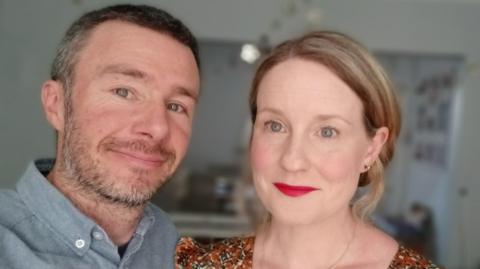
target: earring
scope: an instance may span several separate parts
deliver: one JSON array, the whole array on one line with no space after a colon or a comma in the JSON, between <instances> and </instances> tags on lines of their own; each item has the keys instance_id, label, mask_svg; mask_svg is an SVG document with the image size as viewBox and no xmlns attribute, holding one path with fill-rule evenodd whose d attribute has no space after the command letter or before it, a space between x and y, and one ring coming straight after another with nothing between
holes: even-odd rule
<instances>
[{"instance_id":1,"label":"earring","mask_svg":"<svg viewBox=\"0 0 480 269\"><path fill-rule=\"evenodd\" d=\"M371 167L371 166L366 164L364 165L364 169L365 171L363 172L367 172Z\"/></svg>"}]
</instances>

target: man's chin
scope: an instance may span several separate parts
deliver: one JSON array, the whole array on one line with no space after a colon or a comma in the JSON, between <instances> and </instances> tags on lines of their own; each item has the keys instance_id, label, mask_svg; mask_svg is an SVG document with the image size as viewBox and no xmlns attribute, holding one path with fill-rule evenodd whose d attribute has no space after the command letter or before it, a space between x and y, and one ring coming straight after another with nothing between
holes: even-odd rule
<instances>
[{"instance_id":1,"label":"man's chin","mask_svg":"<svg viewBox=\"0 0 480 269\"><path fill-rule=\"evenodd\" d=\"M155 191L151 190L133 190L130 192L121 192L119 191L113 192L101 191L96 193L102 197L105 202L113 204L130 208L139 207L143 206L150 201Z\"/></svg>"},{"instance_id":2,"label":"man's chin","mask_svg":"<svg viewBox=\"0 0 480 269\"><path fill-rule=\"evenodd\" d=\"M161 166L153 168L151 167L145 167L130 163L131 164L119 166L113 166L109 169L111 175L116 175L115 178L122 178L127 180L125 181L130 181L132 185L138 184L151 185L161 185L170 177L172 173L172 169L173 165L166 163Z\"/></svg>"},{"instance_id":3,"label":"man's chin","mask_svg":"<svg viewBox=\"0 0 480 269\"><path fill-rule=\"evenodd\" d=\"M115 187L115 191L111 191L117 195L111 195L117 198L122 201L138 201L137 204L144 204L149 201L162 185L166 182L168 178L164 177L145 177L147 176L139 177L137 176L123 182L118 182L114 183Z\"/></svg>"}]
</instances>

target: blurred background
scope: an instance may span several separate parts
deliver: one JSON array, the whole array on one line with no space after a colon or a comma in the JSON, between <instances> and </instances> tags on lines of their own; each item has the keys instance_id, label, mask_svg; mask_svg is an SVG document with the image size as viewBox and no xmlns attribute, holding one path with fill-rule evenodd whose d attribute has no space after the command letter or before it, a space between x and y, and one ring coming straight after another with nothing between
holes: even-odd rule
<instances>
[{"instance_id":1,"label":"blurred background","mask_svg":"<svg viewBox=\"0 0 480 269\"><path fill-rule=\"evenodd\" d=\"M258 204L248 177L246 159L250 125L247 101L249 85L259 57L280 41L314 29L333 29L349 34L364 44L376 54L394 80L402 107L404 123L395 158L387 173L385 194L373 218L376 224L402 242L422 252L447 268L480 269L480 209L480 176L477 170L480 164L480 143L477 136L480 132L480 40L480 0L185 0L129 1L161 7L183 20L200 40L202 67L202 91L189 152L182 166L171 181L155 196L154 201L169 212L182 234L196 237L207 241L251 232L262 219L263 210ZM47 78L56 46L70 23L87 10L119 2L111 0L94 1L80 0L0 0L0 148L1 188L12 188L31 159L54 157L54 134L44 118L40 103L40 84Z\"/></svg>"}]
</instances>

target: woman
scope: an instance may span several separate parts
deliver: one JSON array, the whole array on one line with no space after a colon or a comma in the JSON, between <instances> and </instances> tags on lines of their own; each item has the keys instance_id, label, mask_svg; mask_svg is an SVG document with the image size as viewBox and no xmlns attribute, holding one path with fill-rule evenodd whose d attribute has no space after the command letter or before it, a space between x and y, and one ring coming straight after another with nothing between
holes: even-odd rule
<instances>
[{"instance_id":1,"label":"woman","mask_svg":"<svg viewBox=\"0 0 480 269\"><path fill-rule=\"evenodd\" d=\"M255 188L260 199L270 214L269 219L257 232L255 237L235 238L213 245L204 247L187 238L181 239L177 247L177 268L369 268L438 268L424 258L401 246L392 238L369 223L366 219L381 197L384 185L383 176L384 168L392 158L401 123L399 110L391 84L383 70L366 49L350 38L340 33L323 31L311 33L297 39L290 40L276 47L260 65L254 77L250 99L253 127L250 149L250 158ZM359 186L368 186L368 191L358 198L353 198Z\"/></svg>"}]
</instances>

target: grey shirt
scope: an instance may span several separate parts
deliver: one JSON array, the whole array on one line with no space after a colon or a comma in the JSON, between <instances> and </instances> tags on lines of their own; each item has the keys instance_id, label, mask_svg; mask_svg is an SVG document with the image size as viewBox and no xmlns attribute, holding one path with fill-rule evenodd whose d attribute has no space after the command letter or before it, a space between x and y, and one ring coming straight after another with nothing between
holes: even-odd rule
<instances>
[{"instance_id":1,"label":"grey shirt","mask_svg":"<svg viewBox=\"0 0 480 269\"><path fill-rule=\"evenodd\" d=\"M0 190L0 268L33 268L37 269L66 268L78 269L89 268L174 268L173 258L178 235L173 225L164 212L149 203L122 259L118 254L117 247L108 237L101 227L84 215L43 176L36 166L32 162L18 183L15 191L11 190Z\"/></svg>"}]
</instances>

